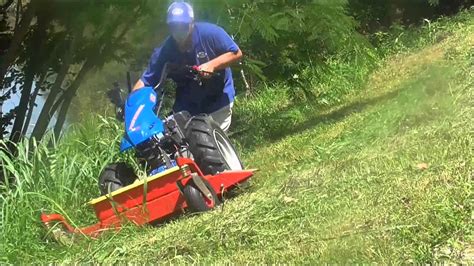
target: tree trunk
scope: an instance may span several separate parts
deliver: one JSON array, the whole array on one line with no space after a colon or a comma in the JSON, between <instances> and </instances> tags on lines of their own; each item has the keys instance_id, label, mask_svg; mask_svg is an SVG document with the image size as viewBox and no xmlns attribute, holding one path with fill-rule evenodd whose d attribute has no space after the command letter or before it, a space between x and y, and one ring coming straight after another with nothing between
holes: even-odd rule
<instances>
[{"instance_id":1,"label":"tree trunk","mask_svg":"<svg viewBox=\"0 0 474 266\"><path fill-rule=\"evenodd\" d=\"M67 75L71 65L75 48L76 38L74 37L71 41L68 49L64 55L62 59L63 62L53 85L50 90L50 92L42 108L32 133L31 137L37 138L38 140L42 138L47 129L53 115L56 110L53 110L54 105L57 97L60 93L62 84Z\"/></svg>"},{"instance_id":2,"label":"tree trunk","mask_svg":"<svg viewBox=\"0 0 474 266\"><path fill-rule=\"evenodd\" d=\"M13 143L17 143L21 139L22 135L21 135L25 119L25 116L30 98L31 90L33 83L35 74L32 59L27 67L26 73L25 82L23 86L21 95L20 99L16 113L14 123L10 135L10 139Z\"/></svg>"},{"instance_id":3,"label":"tree trunk","mask_svg":"<svg viewBox=\"0 0 474 266\"><path fill-rule=\"evenodd\" d=\"M94 61L95 60L91 59L85 62L80 71L77 75L74 81L65 91L53 106L52 111L55 112L59 107L60 105L62 110L66 107L65 111L67 112L71 102L80 86L81 83L85 76L94 66ZM61 123L59 124L64 123L64 121L60 122L58 116L57 124L59 122ZM63 125L59 125L60 130L63 127L61 126ZM65 115L64 118L65 120Z\"/></svg>"},{"instance_id":4,"label":"tree trunk","mask_svg":"<svg viewBox=\"0 0 474 266\"><path fill-rule=\"evenodd\" d=\"M16 10L15 23L15 28L17 28L19 24L20 19L20 15L22 8L22 2L23 1L19 0L17 2Z\"/></svg>"},{"instance_id":5,"label":"tree trunk","mask_svg":"<svg viewBox=\"0 0 474 266\"><path fill-rule=\"evenodd\" d=\"M138 8L129 18L129 21L117 36L116 38L110 38L104 43L98 43L97 49L93 50L95 52L90 55L82 66L74 81L55 102L55 103L51 105L50 112L52 115L61 105L61 111L55 126L54 131L55 135L58 137L65 122L68 110L74 96L79 88L82 81L86 74L104 59L103 54L110 51L113 45L123 38L130 28L137 14L142 9ZM37 130L36 126L31 137L35 137L39 141L43 137L52 116L42 123L42 127ZM98 40L104 39L102 35Z\"/></svg>"},{"instance_id":6,"label":"tree trunk","mask_svg":"<svg viewBox=\"0 0 474 266\"><path fill-rule=\"evenodd\" d=\"M60 105L61 107L54 129L54 134L57 140L61 132L63 126L65 122L70 105L86 74L95 66L96 60L96 56L91 56L83 65L80 71L76 77L74 81L65 91L53 106L52 111L55 112Z\"/></svg>"},{"instance_id":7,"label":"tree trunk","mask_svg":"<svg viewBox=\"0 0 474 266\"><path fill-rule=\"evenodd\" d=\"M35 88L33 92L30 97L28 106L27 110L28 109L25 119L23 127L21 134L22 136L26 136L29 127L35 104L36 99L39 92L40 87L40 83L39 82L35 84Z\"/></svg>"},{"instance_id":8,"label":"tree trunk","mask_svg":"<svg viewBox=\"0 0 474 266\"><path fill-rule=\"evenodd\" d=\"M75 94L86 73L94 66L91 59L84 63L76 77L73 83L65 90L61 96L57 100L58 91L55 92L55 95L49 95L46 103L42 110L32 134L32 137L36 138L38 141L41 140L46 131L50 121L53 115L61 104L65 102L67 98L72 98ZM44 113L48 115L41 116ZM50 98L51 96L54 96L50 99Z\"/></svg>"},{"instance_id":9,"label":"tree trunk","mask_svg":"<svg viewBox=\"0 0 474 266\"><path fill-rule=\"evenodd\" d=\"M17 58L17 54L21 46L21 44L25 38L30 28L31 22L35 16L37 6L40 1L32 1L28 6L17 28L15 29L12 40L8 49L6 53L2 59L0 63L0 87L4 88L3 87L3 81L8 69L13 63L16 58Z\"/></svg>"},{"instance_id":10,"label":"tree trunk","mask_svg":"<svg viewBox=\"0 0 474 266\"><path fill-rule=\"evenodd\" d=\"M25 72L25 83L22 89L21 97L18 106L16 113L15 120L12 129L10 139L13 143L17 143L23 136L22 133L25 126L26 113L30 104L31 96L31 91L35 76L40 68L41 60L41 56L44 49L39 48L38 50L27 51L30 56L29 63ZM46 30L50 20L47 16L41 14L38 18L37 26L34 31L32 37L30 41L30 46L34 49L33 47L43 47L46 40Z\"/></svg>"},{"instance_id":11,"label":"tree trunk","mask_svg":"<svg viewBox=\"0 0 474 266\"><path fill-rule=\"evenodd\" d=\"M60 134L65 122L70 105L86 73L95 66L98 62L98 58L103 59L101 55L105 52L109 50L114 43L118 42L127 33L130 28L132 24L129 21L116 38L111 39L97 50L97 54L91 55L81 69L80 73L79 73L74 81L56 103L58 108L61 103L61 108L59 114L54 130L55 139L59 139ZM137 9L135 13L136 13L141 9ZM130 17L133 18L134 16Z\"/></svg>"},{"instance_id":12,"label":"tree trunk","mask_svg":"<svg viewBox=\"0 0 474 266\"><path fill-rule=\"evenodd\" d=\"M54 129L54 135L56 140L59 140L61 132L63 128L64 124L66 120L68 111L73 98L74 97L66 97L62 104L58 114L58 116Z\"/></svg>"},{"instance_id":13,"label":"tree trunk","mask_svg":"<svg viewBox=\"0 0 474 266\"><path fill-rule=\"evenodd\" d=\"M26 136L28 131L35 106L35 102L40 89L43 84L46 77L48 73L50 64L54 60L60 45L56 45L51 54L49 54L49 58L47 62L43 64L42 71L40 78L35 87L35 89L31 97L28 109L28 111L24 125L22 133L23 136ZM70 62L70 58L66 58L63 62L69 64L68 59Z\"/></svg>"},{"instance_id":14,"label":"tree trunk","mask_svg":"<svg viewBox=\"0 0 474 266\"><path fill-rule=\"evenodd\" d=\"M46 100L42 108L32 133L31 137L41 139L46 131L50 121L54 114L54 112L52 112L52 108L60 91L61 91L61 86L63 82L70 67L70 62L65 61L62 66Z\"/></svg>"}]
</instances>

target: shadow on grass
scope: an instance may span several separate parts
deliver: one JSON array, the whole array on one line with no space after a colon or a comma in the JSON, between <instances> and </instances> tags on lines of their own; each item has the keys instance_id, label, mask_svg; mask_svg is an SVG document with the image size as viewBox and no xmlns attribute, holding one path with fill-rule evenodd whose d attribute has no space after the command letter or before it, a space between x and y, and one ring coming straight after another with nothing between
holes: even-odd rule
<instances>
[{"instance_id":1,"label":"shadow on grass","mask_svg":"<svg viewBox=\"0 0 474 266\"><path fill-rule=\"evenodd\" d=\"M253 126L236 130L231 136L240 144L245 151L252 152L258 148L280 140L288 136L294 135L315 127L320 124L332 124L341 121L351 114L358 113L371 106L394 98L398 96L400 92L407 88L406 86L401 86L397 89L376 97L358 101L343 106L338 109L326 114L319 114L314 111L315 107L310 108L302 111L311 112L304 114L304 120L300 123L295 124L291 123L285 115L294 110L299 110L304 109L296 103L276 112L247 121L239 121L238 124L249 125Z\"/></svg>"}]
</instances>

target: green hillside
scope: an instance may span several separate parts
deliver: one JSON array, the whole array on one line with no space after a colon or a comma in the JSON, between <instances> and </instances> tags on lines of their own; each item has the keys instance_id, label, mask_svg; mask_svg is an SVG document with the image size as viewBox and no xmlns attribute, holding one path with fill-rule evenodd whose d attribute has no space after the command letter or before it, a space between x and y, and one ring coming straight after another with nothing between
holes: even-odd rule
<instances>
[{"instance_id":1,"label":"green hillside","mask_svg":"<svg viewBox=\"0 0 474 266\"><path fill-rule=\"evenodd\" d=\"M252 99L239 98L235 113L250 121L246 127L236 129L232 137L241 151L246 167L259 169L248 190L211 212L200 215L186 215L162 225L139 228L127 226L119 232L106 234L98 240L84 239L71 246L61 246L47 239L38 221L38 213L42 207L68 214L75 224L84 225L94 221L93 213L82 204L96 194L96 175L105 164L117 158L116 150L109 142L118 140L120 128L110 120L87 121L66 137L55 152L39 147L35 158L13 161L3 158L7 170L25 179L17 188L3 193L0 253L0 262L99 262L108 263L125 262L142 263L146 262L215 264L274 263L287 262L296 264L345 263L378 263L387 264L443 262L474 263L474 250L472 204L474 99L474 17L466 13L463 19L456 19L439 28L434 42L400 52L386 58L368 78L364 87L347 94L339 104L329 107L313 106L310 101L295 105L283 89L268 88ZM49 159L44 163L40 157ZM102 135L90 134L99 131Z\"/></svg>"}]
</instances>

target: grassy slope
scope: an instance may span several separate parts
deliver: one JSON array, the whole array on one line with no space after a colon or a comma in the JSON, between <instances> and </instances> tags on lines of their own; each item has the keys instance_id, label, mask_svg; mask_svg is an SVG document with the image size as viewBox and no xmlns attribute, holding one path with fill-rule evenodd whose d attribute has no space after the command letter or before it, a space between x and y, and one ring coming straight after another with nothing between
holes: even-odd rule
<instances>
[{"instance_id":1,"label":"grassy slope","mask_svg":"<svg viewBox=\"0 0 474 266\"><path fill-rule=\"evenodd\" d=\"M466 247L472 247L472 190L471 186L473 159L473 65L474 29L472 22L460 28L441 42L412 54L392 57L371 78L365 90L348 97L344 105L323 112L307 106L290 107L271 122L298 117L271 137L253 144L244 157L247 167L261 169L255 178L250 192L228 201L223 208L203 215L183 217L158 228L150 227L139 229L127 227L118 234L106 236L99 241L85 241L78 245L68 248L57 247L53 244L42 244L43 248L22 256L25 261L35 261L35 257L49 261L53 260L65 262L84 261L116 262L121 260L141 262L145 261L217 263L274 262L370 262L395 263L449 258L457 261ZM416 166L425 162L429 167L423 170Z\"/></svg>"}]
</instances>

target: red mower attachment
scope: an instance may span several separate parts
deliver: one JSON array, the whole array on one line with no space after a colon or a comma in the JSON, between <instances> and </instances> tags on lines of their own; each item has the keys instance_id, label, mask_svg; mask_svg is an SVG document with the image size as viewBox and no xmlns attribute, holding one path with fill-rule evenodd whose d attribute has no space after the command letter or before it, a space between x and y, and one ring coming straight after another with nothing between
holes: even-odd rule
<instances>
[{"instance_id":1,"label":"red mower attachment","mask_svg":"<svg viewBox=\"0 0 474 266\"><path fill-rule=\"evenodd\" d=\"M94 209L99 221L95 224L82 228L76 228L70 225L62 215L41 213L41 219L46 228L53 233L53 237L60 242L54 232L54 228L61 228L62 235L79 234L96 238L104 231L120 228L123 223L130 222L139 225L161 221L171 216L182 213L186 208L196 211L204 211L214 208L218 203L224 192L248 180L256 170L225 171L214 175L204 175L193 160L186 158L177 158L177 166L156 175L137 181L130 185L90 201L89 203Z\"/></svg>"}]
</instances>

